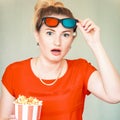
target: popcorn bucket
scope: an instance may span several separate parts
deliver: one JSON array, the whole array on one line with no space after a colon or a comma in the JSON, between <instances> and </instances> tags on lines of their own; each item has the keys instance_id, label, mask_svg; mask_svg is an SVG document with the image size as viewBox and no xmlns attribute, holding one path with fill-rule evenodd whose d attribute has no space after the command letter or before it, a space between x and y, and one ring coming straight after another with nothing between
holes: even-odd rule
<instances>
[{"instance_id":1,"label":"popcorn bucket","mask_svg":"<svg viewBox=\"0 0 120 120\"><path fill-rule=\"evenodd\" d=\"M24 104L14 103L15 107L15 116L17 120L40 120L41 111L42 105L42 101L41 104L35 105Z\"/></svg>"}]
</instances>

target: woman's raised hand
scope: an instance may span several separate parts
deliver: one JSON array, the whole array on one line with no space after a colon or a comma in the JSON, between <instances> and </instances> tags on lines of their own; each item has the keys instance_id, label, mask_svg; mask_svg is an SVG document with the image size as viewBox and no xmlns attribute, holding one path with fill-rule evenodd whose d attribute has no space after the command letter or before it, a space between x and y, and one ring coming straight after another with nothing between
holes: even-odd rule
<instances>
[{"instance_id":1,"label":"woman's raised hand","mask_svg":"<svg viewBox=\"0 0 120 120\"><path fill-rule=\"evenodd\" d=\"M88 18L84 20L79 20L79 22L77 24L78 27L82 33L84 37L88 44L92 47L92 45L97 44L99 41L100 43L100 30L98 26L96 25L95 24L93 21Z\"/></svg>"}]
</instances>

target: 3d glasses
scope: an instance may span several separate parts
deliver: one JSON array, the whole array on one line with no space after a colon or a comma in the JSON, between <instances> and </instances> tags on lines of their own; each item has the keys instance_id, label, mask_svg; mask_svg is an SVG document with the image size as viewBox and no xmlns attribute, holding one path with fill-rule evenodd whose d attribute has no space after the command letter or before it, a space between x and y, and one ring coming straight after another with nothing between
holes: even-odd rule
<instances>
[{"instance_id":1,"label":"3d glasses","mask_svg":"<svg viewBox=\"0 0 120 120\"><path fill-rule=\"evenodd\" d=\"M60 19L53 17L44 17L43 19L42 17L42 22L43 20L45 24L49 27L57 27L60 22L63 26L64 27L69 29L74 28L72 29L76 28L76 22L77 24L78 20L72 18L68 18Z\"/></svg>"}]
</instances>

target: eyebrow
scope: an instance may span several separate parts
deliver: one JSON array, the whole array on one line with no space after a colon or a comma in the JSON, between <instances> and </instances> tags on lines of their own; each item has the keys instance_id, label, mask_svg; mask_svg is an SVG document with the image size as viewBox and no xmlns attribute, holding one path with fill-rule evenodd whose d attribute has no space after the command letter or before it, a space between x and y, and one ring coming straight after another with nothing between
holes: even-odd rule
<instances>
[{"instance_id":1,"label":"eyebrow","mask_svg":"<svg viewBox=\"0 0 120 120\"><path fill-rule=\"evenodd\" d=\"M47 28L44 30L50 30L54 32L57 31L51 28ZM62 31L62 33L67 32L73 32L69 29Z\"/></svg>"},{"instance_id":2,"label":"eyebrow","mask_svg":"<svg viewBox=\"0 0 120 120\"><path fill-rule=\"evenodd\" d=\"M45 30L50 30L54 32L56 31L50 28L46 28Z\"/></svg>"},{"instance_id":3,"label":"eyebrow","mask_svg":"<svg viewBox=\"0 0 120 120\"><path fill-rule=\"evenodd\" d=\"M64 30L66 31L62 31L65 32L73 32L70 30Z\"/></svg>"}]
</instances>

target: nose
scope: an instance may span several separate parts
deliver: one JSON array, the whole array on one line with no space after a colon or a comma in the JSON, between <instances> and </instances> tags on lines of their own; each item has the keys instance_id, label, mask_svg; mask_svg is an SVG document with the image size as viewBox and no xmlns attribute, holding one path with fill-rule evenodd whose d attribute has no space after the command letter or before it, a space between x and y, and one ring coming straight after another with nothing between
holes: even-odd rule
<instances>
[{"instance_id":1,"label":"nose","mask_svg":"<svg viewBox=\"0 0 120 120\"><path fill-rule=\"evenodd\" d=\"M61 38L59 34L58 36L56 36L53 42L55 46L61 46Z\"/></svg>"}]
</instances>

